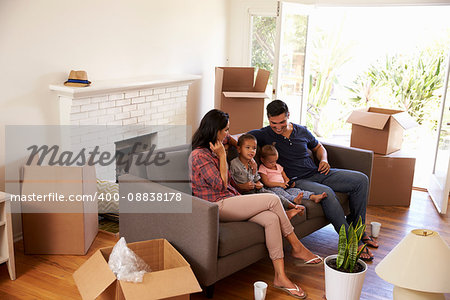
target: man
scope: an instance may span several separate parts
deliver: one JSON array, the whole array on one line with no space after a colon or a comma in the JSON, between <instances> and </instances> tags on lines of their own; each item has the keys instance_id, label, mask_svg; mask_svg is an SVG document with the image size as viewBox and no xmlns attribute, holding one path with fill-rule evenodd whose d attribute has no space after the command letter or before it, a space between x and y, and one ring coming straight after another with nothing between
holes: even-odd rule
<instances>
[{"instance_id":1,"label":"man","mask_svg":"<svg viewBox=\"0 0 450 300\"><path fill-rule=\"evenodd\" d=\"M289 178L298 177L294 185L299 188L319 194L326 192L328 196L320 202L325 215L338 233L343 223L347 229L352 221L355 225L360 215L365 224L366 207L369 184L368 178L365 174L355 171L331 168L327 159L327 151L306 127L289 122L289 111L286 103L280 100L275 100L267 105L267 113L270 125L260 129L248 132L255 136L260 147L272 143L277 149L279 153L278 163L283 166L285 172ZM335 192L349 193L350 215L346 218L342 207L337 199ZM377 248L378 244L364 232L363 240L368 246ZM373 254L366 248L359 258L366 260L373 260ZM311 150L320 163L317 167L307 150Z\"/></svg>"}]
</instances>

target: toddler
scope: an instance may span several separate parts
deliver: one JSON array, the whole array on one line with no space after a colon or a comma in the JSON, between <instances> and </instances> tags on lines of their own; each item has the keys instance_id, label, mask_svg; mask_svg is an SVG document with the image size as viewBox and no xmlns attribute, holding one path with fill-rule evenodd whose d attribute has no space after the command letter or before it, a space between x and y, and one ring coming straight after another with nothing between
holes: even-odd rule
<instances>
[{"instance_id":1,"label":"toddler","mask_svg":"<svg viewBox=\"0 0 450 300\"><path fill-rule=\"evenodd\" d=\"M289 205L289 203L300 204L302 199L308 199L312 200L316 203L318 203L328 195L325 192L319 195L316 195L309 191L304 191L298 188L294 188L296 182L293 182L289 187L289 179L283 170L282 166L276 163L278 159L278 153L276 149L273 145L264 145L261 150L261 161L262 163L259 168L259 172L261 175L261 179L265 186L280 197L284 206Z\"/></svg>"},{"instance_id":2,"label":"toddler","mask_svg":"<svg viewBox=\"0 0 450 300\"><path fill-rule=\"evenodd\" d=\"M261 177L257 171L257 165L254 159L256 154L257 144L256 138L250 134L245 134L240 136L237 142L237 148L239 156L232 160L230 164L230 173L239 190L242 194L261 193L274 193L271 191L263 188L263 184L261 182ZM296 204L282 198L283 205L286 209L290 209L286 213L289 219L290 219L297 214L303 214L305 208L301 205Z\"/></svg>"}]
</instances>

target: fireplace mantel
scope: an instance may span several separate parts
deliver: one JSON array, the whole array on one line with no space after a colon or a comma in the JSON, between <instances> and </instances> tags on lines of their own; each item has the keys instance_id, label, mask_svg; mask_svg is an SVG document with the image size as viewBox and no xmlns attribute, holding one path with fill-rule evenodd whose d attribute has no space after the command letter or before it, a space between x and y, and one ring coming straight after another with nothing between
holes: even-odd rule
<instances>
[{"instance_id":1,"label":"fireplace mantel","mask_svg":"<svg viewBox=\"0 0 450 300\"><path fill-rule=\"evenodd\" d=\"M63 84L53 84L49 85L50 90L57 92L61 96L69 97L73 99L83 98L107 94L113 94L119 92L133 90L143 90L162 86L181 85L185 84L188 85L202 77L198 75L184 74L180 74L176 75L154 75L134 78L94 81L89 87L74 87L66 86Z\"/></svg>"},{"instance_id":2,"label":"fireplace mantel","mask_svg":"<svg viewBox=\"0 0 450 300\"><path fill-rule=\"evenodd\" d=\"M162 148L187 143L187 132L186 128L187 122L186 110L189 85L202 77L195 75L164 75L118 80L95 81L88 87L69 87L62 84L50 85L49 88L57 94L60 118L59 125L70 125L70 137L66 134L65 139L70 139L66 144L71 146L71 149L85 149L89 151L98 146L104 152L115 153L115 143L124 140L150 134L157 132L157 147ZM115 164L105 166L96 165L98 178L109 180L116 180L116 173ZM92 127L82 125L101 125Z\"/></svg>"}]
</instances>

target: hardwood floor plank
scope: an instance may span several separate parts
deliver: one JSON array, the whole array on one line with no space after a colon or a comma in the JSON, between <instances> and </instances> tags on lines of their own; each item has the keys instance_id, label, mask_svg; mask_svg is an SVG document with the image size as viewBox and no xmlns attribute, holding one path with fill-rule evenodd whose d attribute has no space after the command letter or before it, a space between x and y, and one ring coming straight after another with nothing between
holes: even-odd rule
<instances>
[{"instance_id":1,"label":"hardwood floor plank","mask_svg":"<svg viewBox=\"0 0 450 300\"><path fill-rule=\"evenodd\" d=\"M86 256L46 255L24 255L22 241L15 244L17 279L13 281L9 280L8 272L5 264L0 265L0 300L33 299L81 299L72 277L73 272L99 248L114 245L118 238L104 233L99 233ZM363 288L361 299L368 300L381 300L392 299L392 285L384 281L375 274L375 267L387 253L392 250L409 231L416 228L426 228L438 231L444 240L450 244L450 217L438 214L427 194L420 191L413 191L411 207L373 206L367 208L367 222L376 221L382 224L379 238L380 248L371 250L375 255L374 261L370 263ZM269 284L266 299L275 300L283 300L294 299L282 291L272 287L273 269L270 259L266 258L216 283L214 300L221 300L240 299L244 300L253 299L253 282L261 280ZM290 278L296 282L308 292L308 299L323 299L325 286L323 265L312 267L299 266L298 261L286 253L285 258L286 271ZM336 253L338 236L330 225L302 239L303 243L314 252L324 257ZM190 296L194 300L202 300L206 298L201 292ZM450 295L446 294L446 299L450 300Z\"/></svg>"}]
</instances>

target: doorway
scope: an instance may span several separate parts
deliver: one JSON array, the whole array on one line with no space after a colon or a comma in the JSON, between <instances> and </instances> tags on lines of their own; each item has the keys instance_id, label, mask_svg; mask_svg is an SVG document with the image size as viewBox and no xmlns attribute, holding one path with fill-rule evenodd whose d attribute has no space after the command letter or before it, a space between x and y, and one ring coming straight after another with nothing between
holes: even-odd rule
<instances>
[{"instance_id":1,"label":"doorway","mask_svg":"<svg viewBox=\"0 0 450 300\"><path fill-rule=\"evenodd\" d=\"M434 163L435 142L440 116L440 107L444 92L443 84L447 67L450 44L450 6L352 7L310 7L298 4L281 2L275 14L266 17L265 22L270 25L252 27L252 33L257 30L273 37L270 43L270 50L275 56L266 56L265 66L269 65L273 72L271 92L273 98L285 100L290 108L293 121L307 126L320 140L348 146L350 142L351 125L345 122L353 109L371 106L406 110L417 122L418 126L405 132L403 147L412 156L416 157L415 187L426 188ZM258 46L258 39L252 39L251 66L262 67L260 60L253 49ZM258 16L252 15L254 21Z\"/></svg>"}]
</instances>

